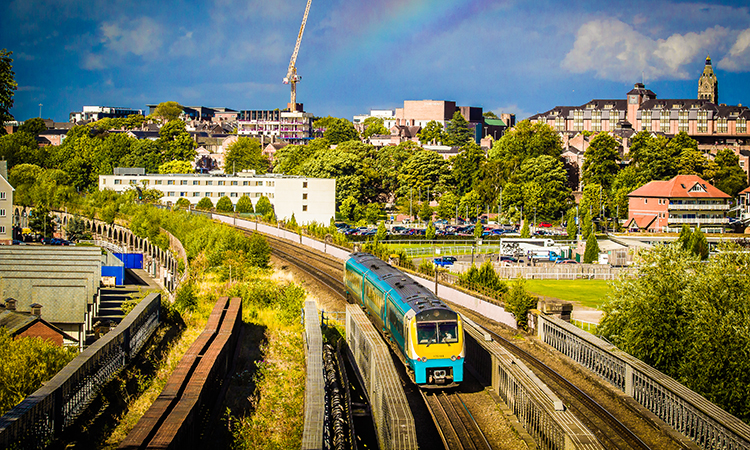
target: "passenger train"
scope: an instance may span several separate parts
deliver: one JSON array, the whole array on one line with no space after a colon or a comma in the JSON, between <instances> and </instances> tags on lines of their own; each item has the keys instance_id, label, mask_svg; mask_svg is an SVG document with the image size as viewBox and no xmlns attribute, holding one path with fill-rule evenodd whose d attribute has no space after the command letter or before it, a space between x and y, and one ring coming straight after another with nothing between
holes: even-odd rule
<instances>
[{"instance_id":1,"label":"passenger train","mask_svg":"<svg viewBox=\"0 0 750 450\"><path fill-rule=\"evenodd\" d=\"M425 387L443 387L455 385L463 381L464 351L464 335L461 317L430 291L397 269L368 253L352 253L345 265L344 279L348 301L360 304L371 318L374 324L391 342L409 370L416 384Z\"/></svg>"}]
</instances>

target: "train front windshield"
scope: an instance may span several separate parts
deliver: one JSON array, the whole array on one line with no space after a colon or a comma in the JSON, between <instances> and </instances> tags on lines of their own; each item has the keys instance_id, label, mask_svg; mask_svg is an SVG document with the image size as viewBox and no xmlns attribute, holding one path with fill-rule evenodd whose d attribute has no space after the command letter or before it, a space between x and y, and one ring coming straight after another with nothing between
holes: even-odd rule
<instances>
[{"instance_id":1,"label":"train front windshield","mask_svg":"<svg viewBox=\"0 0 750 450\"><path fill-rule=\"evenodd\" d=\"M449 344L458 342L458 327L457 322L424 322L420 323L417 323L417 339L419 344L427 344L440 343Z\"/></svg>"}]
</instances>

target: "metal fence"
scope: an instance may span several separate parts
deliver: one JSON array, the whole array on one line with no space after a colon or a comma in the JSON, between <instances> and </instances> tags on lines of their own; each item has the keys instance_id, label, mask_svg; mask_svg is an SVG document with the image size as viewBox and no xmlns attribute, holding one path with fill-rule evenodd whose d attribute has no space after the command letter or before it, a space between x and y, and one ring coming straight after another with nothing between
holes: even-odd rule
<instances>
[{"instance_id":1,"label":"metal fence","mask_svg":"<svg viewBox=\"0 0 750 450\"><path fill-rule=\"evenodd\" d=\"M149 295L136 306L114 330L107 334L85 350L42 387L12 409L0 419L0 448L35 449L44 447L76 419L93 400L103 386L134 358L160 323L160 312L161 294L155 293Z\"/></svg>"}]
</instances>

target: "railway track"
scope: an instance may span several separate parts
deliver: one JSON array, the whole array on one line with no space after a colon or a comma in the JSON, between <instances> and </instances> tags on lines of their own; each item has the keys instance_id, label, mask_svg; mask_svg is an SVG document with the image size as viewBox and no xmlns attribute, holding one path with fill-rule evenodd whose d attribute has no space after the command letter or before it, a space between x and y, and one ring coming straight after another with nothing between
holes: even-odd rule
<instances>
[{"instance_id":1,"label":"railway track","mask_svg":"<svg viewBox=\"0 0 750 450\"><path fill-rule=\"evenodd\" d=\"M460 450L491 450L491 446L461 398L459 392L443 390L433 391L419 390L434 420L439 433L446 448Z\"/></svg>"},{"instance_id":2,"label":"railway track","mask_svg":"<svg viewBox=\"0 0 750 450\"><path fill-rule=\"evenodd\" d=\"M650 450L650 447L606 409L584 392L564 377L532 355L496 333L485 328L487 332L513 354L534 368L534 372L558 386L557 393L566 400L566 406L574 410L574 414L585 423L591 429L606 448L611 449L621 449Z\"/></svg>"}]
</instances>

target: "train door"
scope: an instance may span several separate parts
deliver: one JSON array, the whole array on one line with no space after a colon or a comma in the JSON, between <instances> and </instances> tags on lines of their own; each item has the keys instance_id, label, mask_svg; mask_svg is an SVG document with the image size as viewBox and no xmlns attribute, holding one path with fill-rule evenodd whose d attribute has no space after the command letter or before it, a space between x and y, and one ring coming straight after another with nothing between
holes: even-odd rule
<instances>
[{"instance_id":1,"label":"train door","mask_svg":"<svg viewBox=\"0 0 750 450\"><path fill-rule=\"evenodd\" d=\"M405 339L404 347L404 352L408 361L412 363L414 351L413 346L413 341L412 337L410 333L410 325L414 320L415 314L413 310L409 310L403 317L403 335Z\"/></svg>"}]
</instances>

